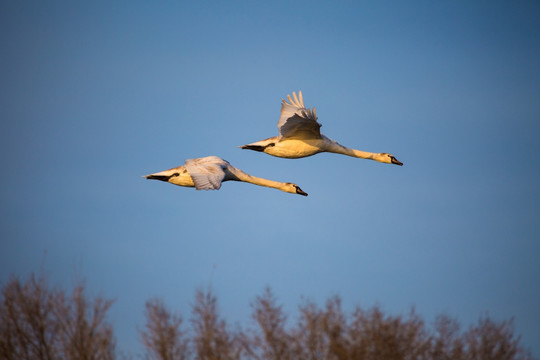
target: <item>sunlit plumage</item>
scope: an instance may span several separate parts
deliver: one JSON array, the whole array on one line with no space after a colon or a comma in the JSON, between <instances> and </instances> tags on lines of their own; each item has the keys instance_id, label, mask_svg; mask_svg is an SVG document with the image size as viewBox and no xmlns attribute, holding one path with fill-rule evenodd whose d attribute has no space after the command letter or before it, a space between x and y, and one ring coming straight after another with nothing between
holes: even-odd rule
<instances>
[{"instance_id":1,"label":"sunlit plumage","mask_svg":"<svg viewBox=\"0 0 540 360\"><path fill-rule=\"evenodd\" d=\"M198 190L219 190L223 181L240 181L262 186L274 188L286 192L307 196L308 194L301 190L298 185L291 183L274 181L253 176L246 173L241 170L234 167L227 161L215 156L202 157L204 158L189 159L185 161L184 165L156 173L144 176L145 178L159 180L171 183L179 186L194 187Z\"/></svg>"},{"instance_id":2,"label":"sunlit plumage","mask_svg":"<svg viewBox=\"0 0 540 360\"><path fill-rule=\"evenodd\" d=\"M374 160L379 162L400 165L404 165L392 155L387 153L372 153L348 148L342 145L320 133L320 125L317 121L316 108L311 109L304 107L302 92L300 91L298 96L293 92L293 97L287 95L288 101L282 99L281 111L281 115L278 122L279 136L272 137L264 140L241 146L242 149L248 149L266 153L273 156L285 158L300 158L310 156L322 152L328 152L342 154L355 157Z\"/></svg>"}]
</instances>

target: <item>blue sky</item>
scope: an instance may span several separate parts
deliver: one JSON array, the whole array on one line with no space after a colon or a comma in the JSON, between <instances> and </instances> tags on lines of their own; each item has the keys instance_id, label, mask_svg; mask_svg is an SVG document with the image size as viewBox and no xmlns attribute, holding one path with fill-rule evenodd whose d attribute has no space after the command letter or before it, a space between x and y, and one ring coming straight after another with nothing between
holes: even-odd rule
<instances>
[{"instance_id":1,"label":"blue sky","mask_svg":"<svg viewBox=\"0 0 540 360\"><path fill-rule=\"evenodd\" d=\"M538 160L540 121L540 6L534 1L412 2L176 2L51 2L3 2L0 6L0 162L2 169L0 200L0 282L13 274L23 277L44 268L52 283L69 289L78 273L86 277L89 293L117 299L108 316L115 327L119 350L140 352L136 327L143 327L144 301L157 296L188 318L196 289L211 285L217 295L221 314L231 323L249 324L250 304L268 284L291 317L303 296L321 304L334 293L342 296L346 310L378 304L390 314L407 313L412 305L430 323L441 312L456 316L464 328L486 313L497 321L514 317L515 330L535 355L540 354L540 285L540 166ZM366 151L391 153L404 163L403 168L329 153L292 161L236 148L241 145L276 135L281 98L301 89L307 106L316 107L323 133L344 145ZM185 159L216 154L252 175L297 183L309 194L308 198L241 183L226 182L220 191L198 191L144 179L140 176L183 164Z\"/></svg>"}]
</instances>

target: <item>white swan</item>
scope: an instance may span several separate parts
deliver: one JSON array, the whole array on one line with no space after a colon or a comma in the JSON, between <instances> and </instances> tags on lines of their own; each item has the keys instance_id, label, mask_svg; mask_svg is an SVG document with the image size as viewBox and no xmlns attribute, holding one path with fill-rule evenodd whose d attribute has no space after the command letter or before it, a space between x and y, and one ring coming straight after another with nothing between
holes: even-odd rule
<instances>
[{"instance_id":1,"label":"white swan","mask_svg":"<svg viewBox=\"0 0 540 360\"><path fill-rule=\"evenodd\" d=\"M155 179L186 187L194 187L198 190L219 190L223 181L241 181L263 186L274 188L286 192L307 196L308 194L300 189L298 185L291 183L286 183L274 181L252 176L234 167L227 161L215 156L206 157L186 160L184 165L156 173L144 176L147 179Z\"/></svg>"},{"instance_id":2,"label":"white swan","mask_svg":"<svg viewBox=\"0 0 540 360\"><path fill-rule=\"evenodd\" d=\"M305 108L301 90L298 97L293 91L293 98L289 95L287 95L289 102L282 100L281 115L277 125L279 130L280 135L246 145L241 146L242 149L248 149L266 153L273 156L285 158L300 158L314 155L321 152L328 152L342 154L355 157L374 160L383 163L400 165L404 165L392 155L387 153L372 153L348 148L342 145L320 133L320 129L321 125L317 122L316 109L313 110Z\"/></svg>"}]
</instances>

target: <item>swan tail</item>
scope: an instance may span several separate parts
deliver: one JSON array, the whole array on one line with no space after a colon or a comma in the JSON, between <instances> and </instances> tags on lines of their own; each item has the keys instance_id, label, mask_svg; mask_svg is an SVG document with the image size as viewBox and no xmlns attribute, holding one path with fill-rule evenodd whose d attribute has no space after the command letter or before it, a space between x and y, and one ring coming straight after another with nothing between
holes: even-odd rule
<instances>
[{"instance_id":1,"label":"swan tail","mask_svg":"<svg viewBox=\"0 0 540 360\"><path fill-rule=\"evenodd\" d=\"M143 176L144 178L152 180L158 180L166 182L168 182L170 178L180 175L178 173L174 173L170 175L166 175L152 174Z\"/></svg>"},{"instance_id":2,"label":"swan tail","mask_svg":"<svg viewBox=\"0 0 540 360\"><path fill-rule=\"evenodd\" d=\"M276 145L275 144L279 141L279 137L272 137L267 139L266 139L252 143L241 146L239 147L242 149L246 149L260 152L264 152L267 147L271 147Z\"/></svg>"},{"instance_id":3,"label":"swan tail","mask_svg":"<svg viewBox=\"0 0 540 360\"><path fill-rule=\"evenodd\" d=\"M239 147L242 149L245 149L252 150L260 152L264 152L264 149L268 146L256 145L244 145Z\"/></svg>"},{"instance_id":4,"label":"swan tail","mask_svg":"<svg viewBox=\"0 0 540 360\"><path fill-rule=\"evenodd\" d=\"M174 168L159 172L143 176L145 178L151 180L158 180L166 182L168 182L171 178L179 176L182 171L182 167L176 167L178 168Z\"/></svg>"}]
</instances>

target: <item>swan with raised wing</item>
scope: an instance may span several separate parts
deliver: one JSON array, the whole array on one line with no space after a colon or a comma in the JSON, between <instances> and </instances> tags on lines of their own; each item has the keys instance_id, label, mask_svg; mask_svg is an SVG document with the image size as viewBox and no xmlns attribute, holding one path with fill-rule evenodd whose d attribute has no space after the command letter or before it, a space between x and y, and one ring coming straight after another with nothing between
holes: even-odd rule
<instances>
[{"instance_id":1,"label":"swan with raised wing","mask_svg":"<svg viewBox=\"0 0 540 360\"><path fill-rule=\"evenodd\" d=\"M296 92L292 92L293 96L287 95L288 101L282 99L281 111L281 115L278 122L279 136L272 137L264 140L241 146L242 149L247 149L266 153L273 156L293 159L311 156L323 152L327 152L341 154L359 158L367 159L390 164L403 165L403 163L397 160L393 155L386 153L374 153L348 148L342 145L320 133L320 125L317 121L316 108L310 109L304 106L302 93L300 90L297 98Z\"/></svg>"},{"instance_id":2,"label":"swan with raised wing","mask_svg":"<svg viewBox=\"0 0 540 360\"><path fill-rule=\"evenodd\" d=\"M184 165L156 173L144 176L147 179L152 179L159 180L171 183L175 185L187 187L194 187L198 190L219 190L223 181L241 181L253 184L277 189L285 192L308 196L298 185L286 182L279 182L253 176L246 173L241 170L234 167L227 161L216 156L202 157L204 158L189 159L185 161Z\"/></svg>"}]
</instances>

